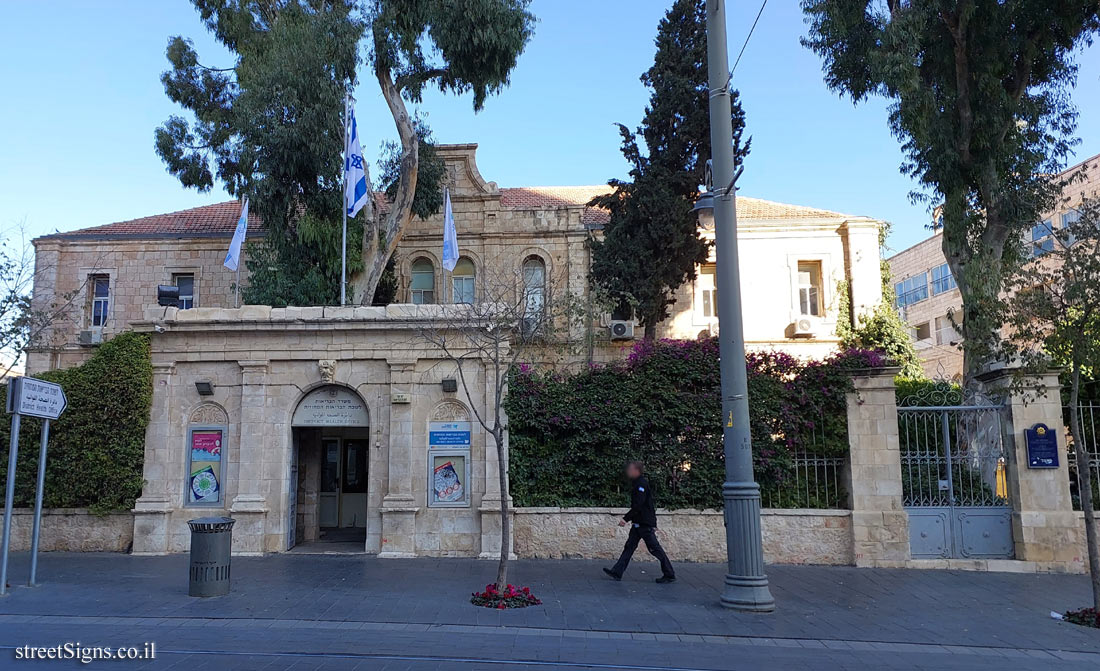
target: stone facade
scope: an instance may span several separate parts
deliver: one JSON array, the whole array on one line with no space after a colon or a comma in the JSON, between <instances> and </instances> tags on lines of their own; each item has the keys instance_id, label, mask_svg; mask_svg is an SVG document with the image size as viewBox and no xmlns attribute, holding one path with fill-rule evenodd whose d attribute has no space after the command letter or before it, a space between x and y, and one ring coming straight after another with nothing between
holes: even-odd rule
<instances>
[{"instance_id":1,"label":"stone facade","mask_svg":"<svg viewBox=\"0 0 1100 671\"><path fill-rule=\"evenodd\" d=\"M527 558L595 558L613 560L619 557L627 532L616 525L626 509L608 508L550 508L518 508L515 512L515 551L517 556ZM853 562L849 511L840 510L765 510L761 513L765 560L769 563L847 565ZM711 562L726 562L725 531L722 512L713 510L659 510L659 540L674 561ZM636 560L655 561L642 547L635 555Z\"/></svg>"},{"instance_id":2,"label":"stone facade","mask_svg":"<svg viewBox=\"0 0 1100 671\"><path fill-rule=\"evenodd\" d=\"M961 318L962 298L953 281L936 281L933 277L933 270L944 266L946 259L942 249L942 229L937 227L932 236L892 256L888 260L894 285L908 281L925 287L925 297L900 308L904 320L909 324L916 348L928 375L947 379L961 377L963 370L963 358L959 344L961 337L951 325L948 315L953 314L957 324ZM1063 218L1071 214L1084 198L1100 198L1100 154L1067 169L1059 177L1064 179L1073 178L1065 187L1059 206L1054 211L1044 214L1043 223L1049 228L1057 229L1063 225ZM1031 231L1025 236L1024 245L1030 249L1034 235L1042 235L1043 228L1037 233Z\"/></svg>"},{"instance_id":3,"label":"stone facade","mask_svg":"<svg viewBox=\"0 0 1100 671\"><path fill-rule=\"evenodd\" d=\"M97 515L85 509L71 508L43 509L41 521L40 551L125 552L129 551L133 541L134 528L132 515L128 512ZM11 551L25 551L30 550L33 526L33 509L16 509L12 511Z\"/></svg>"},{"instance_id":4,"label":"stone facade","mask_svg":"<svg viewBox=\"0 0 1100 671\"><path fill-rule=\"evenodd\" d=\"M35 307L56 307L64 317L28 356L28 372L71 366L87 358L92 341L108 338L143 318L143 310L156 302L156 285L171 284L181 275L193 277L196 307L233 307L235 274L221 265L240 210L233 201L186 211L51 235L36 239ZM838 288L848 286L856 313L872 309L880 299L878 220L739 196L738 226L744 306L746 338L751 349L779 348L805 358L820 358L836 348L836 322L850 317L839 313ZM476 165L474 144L440 145L458 233L459 253L474 265L474 300L483 294L488 277L518 276L525 261L539 260L554 290L587 296L590 261L589 238L600 236L607 212L586 206L593 197L609 190L607 186L501 188L481 176ZM442 213L423 220L413 217L395 254L399 283L396 300L401 303L416 302L411 284L413 264L429 262L432 274L432 302L452 302L455 284L442 267ZM660 337L691 338L718 328L713 309L713 265L700 266L698 278L680 288L668 320L660 326ZM603 361L621 357L631 340L611 341L608 336L609 315L602 315L589 326L597 343L585 357ZM92 276L107 277L110 288L106 325L92 325ZM794 325L802 313L801 290L813 290L815 309L808 331L795 333ZM249 240L264 235L260 221L250 220ZM241 263L241 284L248 286L247 263ZM82 331L91 332L80 345L78 336ZM701 230L702 236L713 239L713 231Z\"/></svg>"}]
</instances>

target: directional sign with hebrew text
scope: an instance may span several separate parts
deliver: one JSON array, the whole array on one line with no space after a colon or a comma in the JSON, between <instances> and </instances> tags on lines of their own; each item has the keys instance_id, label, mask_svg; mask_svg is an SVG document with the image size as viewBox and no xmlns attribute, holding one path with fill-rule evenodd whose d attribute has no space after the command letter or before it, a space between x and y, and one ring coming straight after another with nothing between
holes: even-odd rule
<instances>
[{"instance_id":1,"label":"directional sign with hebrew text","mask_svg":"<svg viewBox=\"0 0 1100 671\"><path fill-rule=\"evenodd\" d=\"M53 420L58 418L67 407L67 399L60 385L34 378L24 377L9 381L8 389L7 412Z\"/></svg>"}]
</instances>

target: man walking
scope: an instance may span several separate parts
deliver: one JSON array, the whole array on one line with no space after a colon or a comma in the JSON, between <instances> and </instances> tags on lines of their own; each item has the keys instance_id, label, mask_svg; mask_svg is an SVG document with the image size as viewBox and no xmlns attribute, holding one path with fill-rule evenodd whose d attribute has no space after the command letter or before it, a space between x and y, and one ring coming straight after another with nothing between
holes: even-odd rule
<instances>
[{"instance_id":1,"label":"man walking","mask_svg":"<svg viewBox=\"0 0 1100 671\"><path fill-rule=\"evenodd\" d=\"M673 567L656 536L657 521L655 500L649 481L644 477L642 462L632 461L626 465L626 475L630 482L631 490L631 508L619 523L620 528L631 522L631 529L622 553L616 564L611 568L604 568L603 571L614 580L620 581L640 541L644 541L648 552L659 561L663 576L655 581L661 584L672 583L676 579Z\"/></svg>"}]
</instances>

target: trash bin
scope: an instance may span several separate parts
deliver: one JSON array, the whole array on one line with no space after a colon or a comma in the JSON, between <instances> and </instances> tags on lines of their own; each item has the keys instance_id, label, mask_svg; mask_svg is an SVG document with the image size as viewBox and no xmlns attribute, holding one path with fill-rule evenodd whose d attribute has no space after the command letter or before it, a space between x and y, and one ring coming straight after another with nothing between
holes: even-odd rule
<instances>
[{"instance_id":1,"label":"trash bin","mask_svg":"<svg viewBox=\"0 0 1100 671\"><path fill-rule=\"evenodd\" d=\"M205 517L187 521L191 531L190 568L189 595L193 597L210 597L228 594L230 590L230 575L232 530L235 520L228 517Z\"/></svg>"}]
</instances>

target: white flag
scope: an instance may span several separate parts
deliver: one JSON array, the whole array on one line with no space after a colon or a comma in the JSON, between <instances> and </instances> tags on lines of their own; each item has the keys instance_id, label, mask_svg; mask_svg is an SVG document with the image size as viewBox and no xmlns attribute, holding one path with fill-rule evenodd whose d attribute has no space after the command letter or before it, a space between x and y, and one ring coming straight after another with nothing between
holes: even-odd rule
<instances>
[{"instance_id":1,"label":"white flag","mask_svg":"<svg viewBox=\"0 0 1100 671\"><path fill-rule=\"evenodd\" d=\"M442 265L449 272L453 271L458 261L458 247L457 236L449 192L445 187L444 194L444 231Z\"/></svg>"},{"instance_id":2,"label":"white flag","mask_svg":"<svg viewBox=\"0 0 1100 671\"><path fill-rule=\"evenodd\" d=\"M223 264L227 268L234 271L238 270L241 249L246 236L248 220L248 200L246 196L244 200L239 220Z\"/></svg>"},{"instance_id":3,"label":"white flag","mask_svg":"<svg viewBox=\"0 0 1100 671\"><path fill-rule=\"evenodd\" d=\"M345 156L345 204L348 217L354 218L359 211L368 203L369 193L367 174L357 130L357 124L355 119L353 106L349 106L349 136Z\"/></svg>"}]
</instances>

